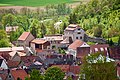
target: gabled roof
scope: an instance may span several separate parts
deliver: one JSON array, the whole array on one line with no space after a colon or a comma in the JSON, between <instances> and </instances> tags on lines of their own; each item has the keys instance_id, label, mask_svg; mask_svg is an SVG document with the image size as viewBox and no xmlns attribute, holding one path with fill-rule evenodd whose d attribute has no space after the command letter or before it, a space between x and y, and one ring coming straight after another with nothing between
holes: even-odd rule
<instances>
[{"instance_id":1,"label":"gabled roof","mask_svg":"<svg viewBox=\"0 0 120 80\"><path fill-rule=\"evenodd\" d=\"M75 40L71 45L70 44L68 48L76 50L78 46L79 47L82 46L84 43L87 44L81 40L77 40L79 39Z\"/></svg>"},{"instance_id":2,"label":"gabled roof","mask_svg":"<svg viewBox=\"0 0 120 80\"><path fill-rule=\"evenodd\" d=\"M26 77L29 75L24 71L26 70L18 69L14 69L16 70L11 70L11 73L14 79L15 80L17 80L19 78L23 80L25 80L25 76Z\"/></svg>"},{"instance_id":3,"label":"gabled roof","mask_svg":"<svg viewBox=\"0 0 120 80\"><path fill-rule=\"evenodd\" d=\"M35 39L31 42L37 44L43 44L47 42L46 40L39 39Z\"/></svg>"},{"instance_id":4,"label":"gabled roof","mask_svg":"<svg viewBox=\"0 0 120 80\"><path fill-rule=\"evenodd\" d=\"M12 51L14 52L7 53L12 57L13 57L17 54L20 56L25 56L26 54L22 52Z\"/></svg>"},{"instance_id":5,"label":"gabled roof","mask_svg":"<svg viewBox=\"0 0 120 80\"><path fill-rule=\"evenodd\" d=\"M23 32L22 35L17 39L20 40L25 41L30 34L30 32Z\"/></svg>"},{"instance_id":6,"label":"gabled roof","mask_svg":"<svg viewBox=\"0 0 120 80\"><path fill-rule=\"evenodd\" d=\"M19 64L21 62L17 61L8 60L7 63L10 68L14 68L12 67L16 68Z\"/></svg>"}]
</instances>

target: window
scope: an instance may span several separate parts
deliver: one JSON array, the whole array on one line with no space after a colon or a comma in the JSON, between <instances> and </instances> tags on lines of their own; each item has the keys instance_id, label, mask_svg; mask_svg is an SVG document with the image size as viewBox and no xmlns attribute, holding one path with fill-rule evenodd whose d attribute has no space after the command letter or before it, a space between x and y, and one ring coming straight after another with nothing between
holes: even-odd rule
<instances>
[{"instance_id":1,"label":"window","mask_svg":"<svg viewBox=\"0 0 120 80\"><path fill-rule=\"evenodd\" d=\"M82 36L80 36L80 39L82 39Z\"/></svg>"},{"instance_id":2,"label":"window","mask_svg":"<svg viewBox=\"0 0 120 80\"><path fill-rule=\"evenodd\" d=\"M75 38L78 39L78 37Z\"/></svg>"},{"instance_id":3,"label":"window","mask_svg":"<svg viewBox=\"0 0 120 80\"><path fill-rule=\"evenodd\" d=\"M39 48L39 44L35 44L35 48Z\"/></svg>"},{"instance_id":4,"label":"window","mask_svg":"<svg viewBox=\"0 0 120 80\"><path fill-rule=\"evenodd\" d=\"M77 29L80 30L80 28Z\"/></svg>"},{"instance_id":5,"label":"window","mask_svg":"<svg viewBox=\"0 0 120 80\"><path fill-rule=\"evenodd\" d=\"M78 34L81 34L81 32L78 32Z\"/></svg>"}]
</instances>

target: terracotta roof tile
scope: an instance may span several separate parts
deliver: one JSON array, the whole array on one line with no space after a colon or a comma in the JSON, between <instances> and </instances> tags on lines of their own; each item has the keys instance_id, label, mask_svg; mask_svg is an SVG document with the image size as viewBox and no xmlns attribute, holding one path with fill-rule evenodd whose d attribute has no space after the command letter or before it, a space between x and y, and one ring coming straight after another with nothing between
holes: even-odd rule
<instances>
[{"instance_id":1,"label":"terracotta roof tile","mask_svg":"<svg viewBox=\"0 0 120 80\"><path fill-rule=\"evenodd\" d=\"M18 40L22 40L22 41L26 40L30 33L31 32L23 32L22 34L18 39Z\"/></svg>"},{"instance_id":2,"label":"terracotta roof tile","mask_svg":"<svg viewBox=\"0 0 120 80\"><path fill-rule=\"evenodd\" d=\"M7 63L10 68L14 68L18 66L20 62L18 61L16 61L8 60Z\"/></svg>"},{"instance_id":3,"label":"terracotta roof tile","mask_svg":"<svg viewBox=\"0 0 120 80\"><path fill-rule=\"evenodd\" d=\"M68 48L76 50L78 46L79 48L84 42L80 40L75 40L71 45L70 44Z\"/></svg>"},{"instance_id":4,"label":"terracotta roof tile","mask_svg":"<svg viewBox=\"0 0 120 80\"><path fill-rule=\"evenodd\" d=\"M17 80L19 78L23 80L25 80L25 76L26 77L29 75L25 72L26 71L21 69L17 69L15 70L11 70L11 73L14 78L14 80Z\"/></svg>"},{"instance_id":5,"label":"terracotta roof tile","mask_svg":"<svg viewBox=\"0 0 120 80\"><path fill-rule=\"evenodd\" d=\"M40 39L35 39L31 42L34 43L39 44L43 44L47 42L47 41Z\"/></svg>"}]
</instances>

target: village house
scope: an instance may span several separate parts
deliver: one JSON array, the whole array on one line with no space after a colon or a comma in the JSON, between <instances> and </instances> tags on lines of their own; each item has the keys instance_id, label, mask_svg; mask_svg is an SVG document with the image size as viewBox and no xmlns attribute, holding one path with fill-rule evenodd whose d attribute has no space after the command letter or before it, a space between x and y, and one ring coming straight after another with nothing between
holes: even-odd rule
<instances>
[{"instance_id":1,"label":"village house","mask_svg":"<svg viewBox=\"0 0 120 80\"><path fill-rule=\"evenodd\" d=\"M109 57L110 56L109 53L109 48L108 50L109 46L108 44L94 44L96 45L91 45L90 48L90 53L102 52L105 56Z\"/></svg>"},{"instance_id":2,"label":"village house","mask_svg":"<svg viewBox=\"0 0 120 80\"><path fill-rule=\"evenodd\" d=\"M35 39L31 41L30 46L37 52L39 52L39 50L49 49L50 45L50 42L46 40L42 39Z\"/></svg>"},{"instance_id":3,"label":"village house","mask_svg":"<svg viewBox=\"0 0 120 80\"><path fill-rule=\"evenodd\" d=\"M78 39L84 41L85 33L85 31L78 25L74 24L70 24L64 31L64 36L63 37L64 39L67 38L71 37L74 42L77 38Z\"/></svg>"},{"instance_id":4,"label":"village house","mask_svg":"<svg viewBox=\"0 0 120 80\"><path fill-rule=\"evenodd\" d=\"M11 33L9 32L15 31L20 27L17 26L6 26L5 29L8 35L9 34Z\"/></svg>"},{"instance_id":5,"label":"village house","mask_svg":"<svg viewBox=\"0 0 120 80\"><path fill-rule=\"evenodd\" d=\"M50 49L58 49L60 46L60 42L63 41L63 36L61 35L46 35L45 34L44 39L50 42Z\"/></svg>"},{"instance_id":6,"label":"village house","mask_svg":"<svg viewBox=\"0 0 120 80\"><path fill-rule=\"evenodd\" d=\"M82 41L83 40L75 40L70 46L69 44L68 50L68 54L72 54L76 59L77 55L77 48L79 47L83 47L81 48L86 47L84 48L88 47L89 48L90 47L87 43Z\"/></svg>"},{"instance_id":7,"label":"village house","mask_svg":"<svg viewBox=\"0 0 120 80\"><path fill-rule=\"evenodd\" d=\"M18 39L17 45L22 46L30 47L28 46L30 46L30 42L34 39L34 36L29 32L23 32L22 34Z\"/></svg>"}]
</instances>

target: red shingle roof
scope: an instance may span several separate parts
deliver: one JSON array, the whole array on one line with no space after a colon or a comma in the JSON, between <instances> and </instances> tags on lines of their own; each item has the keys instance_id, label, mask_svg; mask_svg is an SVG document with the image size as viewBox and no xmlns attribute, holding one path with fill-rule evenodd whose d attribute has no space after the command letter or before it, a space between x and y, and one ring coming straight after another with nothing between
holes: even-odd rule
<instances>
[{"instance_id":1,"label":"red shingle roof","mask_svg":"<svg viewBox=\"0 0 120 80\"><path fill-rule=\"evenodd\" d=\"M18 39L18 40L22 40L22 41L26 40L30 33L31 32L23 32L22 34Z\"/></svg>"},{"instance_id":2,"label":"red shingle roof","mask_svg":"<svg viewBox=\"0 0 120 80\"><path fill-rule=\"evenodd\" d=\"M26 77L29 75L25 72L26 71L21 69L17 70L18 69L14 70L11 70L11 73L14 79L15 80L17 80L19 78L23 80L25 80L25 76Z\"/></svg>"},{"instance_id":3,"label":"red shingle roof","mask_svg":"<svg viewBox=\"0 0 120 80\"><path fill-rule=\"evenodd\" d=\"M80 40L75 40L71 45L70 44L68 48L76 50L78 46L79 48L84 42Z\"/></svg>"}]
</instances>

